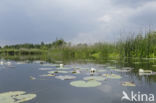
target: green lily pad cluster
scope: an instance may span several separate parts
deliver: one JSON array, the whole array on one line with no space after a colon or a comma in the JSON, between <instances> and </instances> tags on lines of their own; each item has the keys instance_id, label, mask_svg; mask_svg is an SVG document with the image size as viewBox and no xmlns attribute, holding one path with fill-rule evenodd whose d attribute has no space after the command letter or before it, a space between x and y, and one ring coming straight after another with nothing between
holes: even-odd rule
<instances>
[{"instance_id":1,"label":"green lily pad cluster","mask_svg":"<svg viewBox=\"0 0 156 103\"><path fill-rule=\"evenodd\" d=\"M75 87L96 87L101 85L101 82L96 81L94 80L86 81L80 80L76 80L78 81L74 81L70 82L70 86L71 85Z\"/></svg>"},{"instance_id":2,"label":"green lily pad cluster","mask_svg":"<svg viewBox=\"0 0 156 103\"><path fill-rule=\"evenodd\" d=\"M74 74L80 74L80 70L78 69L76 69L71 72Z\"/></svg>"},{"instance_id":3,"label":"green lily pad cluster","mask_svg":"<svg viewBox=\"0 0 156 103\"><path fill-rule=\"evenodd\" d=\"M114 79L119 79L123 78L119 75L115 74L105 74L101 75L107 78Z\"/></svg>"},{"instance_id":4,"label":"green lily pad cluster","mask_svg":"<svg viewBox=\"0 0 156 103\"><path fill-rule=\"evenodd\" d=\"M56 69L65 70L71 69L73 68L65 67L60 67Z\"/></svg>"},{"instance_id":5,"label":"green lily pad cluster","mask_svg":"<svg viewBox=\"0 0 156 103\"><path fill-rule=\"evenodd\" d=\"M69 80L77 78L75 77L77 76L65 75L58 75L60 76L55 76L56 79L65 80Z\"/></svg>"},{"instance_id":6,"label":"green lily pad cluster","mask_svg":"<svg viewBox=\"0 0 156 103\"><path fill-rule=\"evenodd\" d=\"M58 64L42 64L42 66L47 66L58 67L60 65Z\"/></svg>"},{"instance_id":7,"label":"green lily pad cluster","mask_svg":"<svg viewBox=\"0 0 156 103\"><path fill-rule=\"evenodd\" d=\"M106 70L100 69L98 70L96 71L98 72L106 72Z\"/></svg>"},{"instance_id":8,"label":"green lily pad cluster","mask_svg":"<svg viewBox=\"0 0 156 103\"><path fill-rule=\"evenodd\" d=\"M134 83L130 82L124 82L123 81L122 86L132 86L132 87L136 86Z\"/></svg>"},{"instance_id":9,"label":"green lily pad cluster","mask_svg":"<svg viewBox=\"0 0 156 103\"><path fill-rule=\"evenodd\" d=\"M106 67L109 69L115 69L117 67L111 66Z\"/></svg>"},{"instance_id":10,"label":"green lily pad cluster","mask_svg":"<svg viewBox=\"0 0 156 103\"><path fill-rule=\"evenodd\" d=\"M64 71L58 70L60 71L51 71L47 72L50 74L61 73L68 73L68 71Z\"/></svg>"},{"instance_id":11,"label":"green lily pad cluster","mask_svg":"<svg viewBox=\"0 0 156 103\"><path fill-rule=\"evenodd\" d=\"M43 77L52 77L56 75L54 74L44 74L39 76Z\"/></svg>"},{"instance_id":12,"label":"green lily pad cluster","mask_svg":"<svg viewBox=\"0 0 156 103\"><path fill-rule=\"evenodd\" d=\"M33 99L38 95L34 94L26 94L26 92L22 91L12 91L8 92L0 93L0 103L20 103L28 101Z\"/></svg>"},{"instance_id":13,"label":"green lily pad cluster","mask_svg":"<svg viewBox=\"0 0 156 103\"><path fill-rule=\"evenodd\" d=\"M102 81L107 79L101 76L88 76L90 77L85 77L82 79L90 81L91 80Z\"/></svg>"},{"instance_id":14,"label":"green lily pad cluster","mask_svg":"<svg viewBox=\"0 0 156 103\"><path fill-rule=\"evenodd\" d=\"M39 68L39 70L44 70L42 71L46 70L45 71L49 70L53 70L55 68Z\"/></svg>"},{"instance_id":15,"label":"green lily pad cluster","mask_svg":"<svg viewBox=\"0 0 156 103\"><path fill-rule=\"evenodd\" d=\"M32 80L36 80L36 78L32 76L28 77Z\"/></svg>"}]
</instances>

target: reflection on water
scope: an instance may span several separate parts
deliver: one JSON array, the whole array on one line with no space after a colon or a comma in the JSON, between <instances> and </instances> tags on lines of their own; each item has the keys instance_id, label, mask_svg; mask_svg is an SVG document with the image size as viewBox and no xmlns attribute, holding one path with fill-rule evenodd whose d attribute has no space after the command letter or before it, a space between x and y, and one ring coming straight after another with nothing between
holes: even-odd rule
<instances>
[{"instance_id":1,"label":"reflection on water","mask_svg":"<svg viewBox=\"0 0 156 103\"><path fill-rule=\"evenodd\" d=\"M45 62L36 61L34 62L29 60L21 62L17 61L11 61L11 64L4 64L0 65L0 93L11 91L25 91L28 93L33 93L38 95L35 99L24 103L81 103L79 102L86 103L122 103L120 102L127 103L131 103L128 101L121 101L122 93L125 90L129 95L132 90L136 93L140 92L145 94L145 93L149 94L150 93L156 95L156 75L149 76L145 75L140 76L137 70L141 68L144 69L149 69L156 72L156 59L140 59L126 58L123 60L115 60L97 61L99 62L93 61L79 61L75 62L67 61L56 61L59 63L64 63L66 68L72 68L70 69L62 69L68 72L60 73L62 72L55 73L56 76L60 76L69 75L76 77L70 80L62 80L55 78L55 76L42 77L41 75L48 74L48 71L57 71L58 65L45 65ZM94 76L100 76L104 74L114 74L119 75L123 78L117 79L108 78L103 81L99 81L102 83L100 86L88 88L70 86L70 82L78 80L83 80L84 77L90 76L89 68L94 68L97 70L94 74ZM122 86L122 82L130 82L135 83L136 86L132 87L128 86ZM125 72L117 71L124 67L130 67L135 69ZM79 73L71 73L75 68L81 68ZM6 63L8 60L2 60ZM31 79L30 77L34 78L36 79ZM42 68L46 68L45 70ZM154 103L156 102L151 102Z\"/></svg>"}]
</instances>

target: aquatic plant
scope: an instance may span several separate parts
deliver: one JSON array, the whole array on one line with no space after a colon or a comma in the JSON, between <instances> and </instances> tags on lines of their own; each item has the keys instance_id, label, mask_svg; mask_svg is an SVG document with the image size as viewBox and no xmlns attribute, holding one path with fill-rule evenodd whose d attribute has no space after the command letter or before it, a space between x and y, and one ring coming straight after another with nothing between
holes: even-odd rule
<instances>
[{"instance_id":1,"label":"aquatic plant","mask_svg":"<svg viewBox=\"0 0 156 103\"><path fill-rule=\"evenodd\" d=\"M61 68L55 68L58 69L62 70L73 69L68 67L63 67Z\"/></svg>"},{"instance_id":2,"label":"aquatic plant","mask_svg":"<svg viewBox=\"0 0 156 103\"><path fill-rule=\"evenodd\" d=\"M28 77L32 80L36 80L36 78L32 76Z\"/></svg>"},{"instance_id":3,"label":"aquatic plant","mask_svg":"<svg viewBox=\"0 0 156 103\"><path fill-rule=\"evenodd\" d=\"M0 103L20 103L28 101L33 99L38 95L34 94L26 94L26 92L22 91L12 91L8 92L0 93Z\"/></svg>"},{"instance_id":4,"label":"aquatic plant","mask_svg":"<svg viewBox=\"0 0 156 103\"><path fill-rule=\"evenodd\" d=\"M123 81L122 86L137 86L132 82L124 82Z\"/></svg>"},{"instance_id":5,"label":"aquatic plant","mask_svg":"<svg viewBox=\"0 0 156 103\"><path fill-rule=\"evenodd\" d=\"M60 73L68 73L68 71L63 71L59 70L57 71L48 71L49 74Z\"/></svg>"},{"instance_id":6,"label":"aquatic plant","mask_svg":"<svg viewBox=\"0 0 156 103\"><path fill-rule=\"evenodd\" d=\"M54 74L44 74L39 76L43 77L52 77L56 75Z\"/></svg>"},{"instance_id":7,"label":"aquatic plant","mask_svg":"<svg viewBox=\"0 0 156 103\"><path fill-rule=\"evenodd\" d=\"M80 72L80 70L76 69L71 72L74 74L79 74Z\"/></svg>"},{"instance_id":8,"label":"aquatic plant","mask_svg":"<svg viewBox=\"0 0 156 103\"><path fill-rule=\"evenodd\" d=\"M69 80L77 78L75 77L77 76L65 75L60 75L55 77L56 79L65 80Z\"/></svg>"},{"instance_id":9,"label":"aquatic plant","mask_svg":"<svg viewBox=\"0 0 156 103\"><path fill-rule=\"evenodd\" d=\"M42 66L50 66L55 67L59 67L59 64L42 64Z\"/></svg>"},{"instance_id":10,"label":"aquatic plant","mask_svg":"<svg viewBox=\"0 0 156 103\"><path fill-rule=\"evenodd\" d=\"M129 72L134 69L130 67L123 67L120 69L111 69L118 72Z\"/></svg>"},{"instance_id":11,"label":"aquatic plant","mask_svg":"<svg viewBox=\"0 0 156 103\"><path fill-rule=\"evenodd\" d=\"M105 74L101 75L107 78L114 79L119 79L123 78L119 75L115 74Z\"/></svg>"},{"instance_id":12,"label":"aquatic plant","mask_svg":"<svg viewBox=\"0 0 156 103\"><path fill-rule=\"evenodd\" d=\"M85 77L82 79L90 81L88 80L93 80L102 81L107 79L101 76L88 76L90 77Z\"/></svg>"},{"instance_id":13,"label":"aquatic plant","mask_svg":"<svg viewBox=\"0 0 156 103\"><path fill-rule=\"evenodd\" d=\"M56 68L39 68L39 70L46 70L44 71L48 70L52 70Z\"/></svg>"},{"instance_id":14,"label":"aquatic plant","mask_svg":"<svg viewBox=\"0 0 156 103\"><path fill-rule=\"evenodd\" d=\"M101 69L97 69L97 72L106 72L106 70Z\"/></svg>"},{"instance_id":15,"label":"aquatic plant","mask_svg":"<svg viewBox=\"0 0 156 103\"><path fill-rule=\"evenodd\" d=\"M101 82L100 82L93 80L86 81L80 80L76 80L78 81L74 81L70 82L70 86L71 85L75 87L96 87L101 85Z\"/></svg>"}]
</instances>

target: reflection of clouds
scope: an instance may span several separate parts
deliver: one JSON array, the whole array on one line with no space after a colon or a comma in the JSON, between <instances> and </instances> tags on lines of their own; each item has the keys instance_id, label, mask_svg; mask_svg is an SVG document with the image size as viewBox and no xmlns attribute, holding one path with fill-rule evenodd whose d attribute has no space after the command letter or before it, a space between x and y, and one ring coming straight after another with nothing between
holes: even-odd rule
<instances>
[{"instance_id":1,"label":"reflection of clouds","mask_svg":"<svg viewBox=\"0 0 156 103\"><path fill-rule=\"evenodd\" d=\"M112 86L108 85L103 85L97 88L99 89L99 90L106 93L110 93L112 90Z\"/></svg>"}]
</instances>

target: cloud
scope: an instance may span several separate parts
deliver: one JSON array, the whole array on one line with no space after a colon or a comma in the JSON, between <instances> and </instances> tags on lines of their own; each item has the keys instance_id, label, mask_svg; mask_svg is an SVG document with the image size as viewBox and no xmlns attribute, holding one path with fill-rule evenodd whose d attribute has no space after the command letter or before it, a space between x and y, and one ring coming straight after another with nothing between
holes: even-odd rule
<instances>
[{"instance_id":1,"label":"cloud","mask_svg":"<svg viewBox=\"0 0 156 103\"><path fill-rule=\"evenodd\" d=\"M109 15L105 15L102 17L98 18L98 21L101 22L106 22L106 23L111 21L112 19L113 18Z\"/></svg>"},{"instance_id":2,"label":"cloud","mask_svg":"<svg viewBox=\"0 0 156 103\"><path fill-rule=\"evenodd\" d=\"M0 3L0 40L7 41L14 43L23 43L27 42L34 43L38 43L42 41L49 42L53 41L57 38L63 38L68 41L72 41L74 43L78 43L83 42L88 43L92 43L100 41L105 42L103 41L113 42L117 40L121 37L121 31L128 32L137 32L144 28L148 25L152 25L155 30L156 16L155 12L156 6L156 1L152 0L93 0L26 0L28 1L22 0L1 0ZM124 36L129 35L123 33Z\"/></svg>"}]
</instances>

